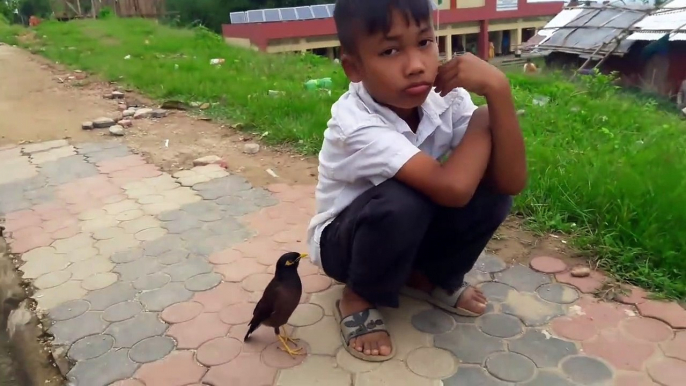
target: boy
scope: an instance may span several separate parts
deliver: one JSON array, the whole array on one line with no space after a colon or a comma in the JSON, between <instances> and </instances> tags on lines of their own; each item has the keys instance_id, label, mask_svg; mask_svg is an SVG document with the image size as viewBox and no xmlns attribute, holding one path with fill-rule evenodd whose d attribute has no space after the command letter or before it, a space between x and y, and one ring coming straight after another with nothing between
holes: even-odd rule
<instances>
[{"instance_id":1,"label":"boy","mask_svg":"<svg viewBox=\"0 0 686 386\"><path fill-rule=\"evenodd\" d=\"M480 291L463 283L463 279L511 209L511 196L519 193L527 183L524 145L507 77L496 68L470 54L459 55L440 67L429 0L337 0L334 15L342 50L341 64L351 83L349 90L334 104L319 159L319 181L316 192L317 210L308 230L312 261L323 268L327 275L346 285L335 309L344 345L351 354L363 360L382 361L394 356L395 347L376 306L398 307L398 293L410 294L456 314L476 316L485 312L486 298ZM476 108L465 89L485 96L489 106ZM450 157L442 164L436 160L452 150Z\"/></svg>"},{"instance_id":2,"label":"boy","mask_svg":"<svg viewBox=\"0 0 686 386\"><path fill-rule=\"evenodd\" d=\"M527 57L526 62L523 68L523 72L526 73L536 73L538 69L537 68L536 66L530 58L528 58Z\"/></svg>"}]
</instances>

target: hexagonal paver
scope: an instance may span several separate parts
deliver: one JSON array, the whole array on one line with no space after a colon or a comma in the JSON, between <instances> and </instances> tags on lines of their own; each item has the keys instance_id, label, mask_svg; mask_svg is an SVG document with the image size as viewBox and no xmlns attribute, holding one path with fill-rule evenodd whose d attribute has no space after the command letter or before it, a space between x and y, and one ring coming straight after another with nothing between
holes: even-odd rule
<instances>
[{"instance_id":1,"label":"hexagonal paver","mask_svg":"<svg viewBox=\"0 0 686 386\"><path fill-rule=\"evenodd\" d=\"M110 322L118 322L129 319L137 315L143 311L143 306L139 302L135 301L125 301L111 306L107 308L104 312L102 316L103 320Z\"/></svg>"},{"instance_id":2,"label":"hexagonal paver","mask_svg":"<svg viewBox=\"0 0 686 386\"><path fill-rule=\"evenodd\" d=\"M53 344L58 345L67 345L87 336L102 333L105 329L108 323L101 319L100 314L95 312L85 312L79 316L69 319L57 322L54 325L50 327L49 332L54 335L54 339Z\"/></svg>"},{"instance_id":3,"label":"hexagonal paver","mask_svg":"<svg viewBox=\"0 0 686 386\"><path fill-rule=\"evenodd\" d=\"M486 361L486 368L490 374L499 379L510 382L524 382L534 377L536 369L534 363L529 359L522 355L514 353L504 352L496 353L489 356Z\"/></svg>"},{"instance_id":4,"label":"hexagonal paver","mask_svg":"<svg viewBox=\"0 0 686 386\"><path fill-rule=\"evenodd\" d=\"M468 385L491 386L507 386L508 384L499 380L492 376L484 369L480 366L461 366L458 369L456 374L442 382L444 386L464 386Z\"/></svg>"},{"instance_id":5,"label":"hexagonal paver","mask_svg":"<svg viewBox=\"0 0 686 386\"><path fill-rule=\"evenodd\" d=\"M550 302L560 304L569 304L574 302L579 299L579 295L577 291L572 287L565 285L557 283L552 283L543 285L536 290L537 294L543 299Z\"/></svg>"},{"instance_id":6,"label":"hexagonal paver","mask_svg":"<svg viewBox=\"0 0 686 386\"><path fill-rule=\"evenodd\" d=\"M553 368L557 367L561 360L569 356L576 355L578 351L576 347L573 343L556 338L547 335L540 331L531 329L526 332L521 337L511 341L508 345L510 351L521 354L529 358L540 368Z\"/></svg>"},{"instance_id":7,"label":"hexagonal paver","mask_svg":"<svg viewBox=\"0 0 686 386\"><path fill-rule=\"evenodd\" d=\"M282 386L308 385L318 383L334 386L350 386L352 382L351 374L337 367L335 359L331 357L317 356L310 356L299 366L280 371L277 379L275 385ZM359 385L368 385L368 383L355 383ZM405 373L409 373L409 370L405 369Z\"/></svg>"},{"instance_id":8,"label":"hexagonal paver","mask_svg":"<svg viewBox=\"0 0 686 386\"><path fill-rule=\"evenodd\" d=\"M643 369L645 363L653 354L657 348L654 344L643 342L630 340L626 335L616 330L607 329L602 331L595 338L581 343L585 354L604 359L616 369L623 370L638 371Z\"/></svg>"},{"instance_id":9,"label":"hexagonal paver","mask_svg":"<svg viewBox=\"0 0 686 386\"><path fill-rule=\"evenodd\" d=\"M76 380L79 385L100 386L107 386L118 380L125 379L131 377L139 366L129 358L128 350L115 350L95 358L78 362L66 376Z\"/></svg>"},{"instance_id":10,"label":"hexagonal paver","mask_svg":"<svg viewBox=\"0 0 686 386\"><path fill-rule=\"evenodd\" d=\"M114 338L108 335L91 335L79 340L73 344L69 350L68 354L70 358L76 361L91 359L101 356L110 350L114 345Z\"/></svg>"},{"instance_id":11,"label":"hexagonal paver","mask_svg":"<svg viewBox=\"0 0 686 386\"><path fill-rule=\"evenodd\" d=\"M227 335L229 331L229 325L224 323L216 313L203 313L188 321L172 325L167 332L167 335L173 337L177 342L179 349L196 349L206 342L212 339L222 337Z\"/></svg>"},{"instance_id":12,"label":"hexagonal paver","mask_svg":"<svg viewBox=\"0 0 686 386\"><path fill-rule=\"evenodd\" d=\"M455 325L455 320L446 313L436 309L430 309L421 312L413 316L411 321L413 326L420 331L432 334L443 334L452 330Z\"/></svg>"},{"instance_id":13,"label":"hexagonal paver","mask_svg":"<svg viewBox=\"0 0 686 386\"><path fill-rule=\"evenodd\" d=\"M446 334L436 335L434 341L435 346L452 352L462 363L473 364L482 364L489 355L495 352L504 351L505 345L501 339L489 336L483 333L474 325L457 324L454 330Z\"/></svg>"},{"instance_id":14,"label":"hexagonal paver","mask_svg":"<svg viewBox=\"0 0 686 386\"><path fill-rule=\"evenodd\" d=\"M157 314L148 312L142 312L129 319L113 323L105 330L105 334L111 335L115 340L115 347L120 348L130 348L137 343L146 338L161 335L167 330L167 325L159 320Z\"/></svg>"},{"instance_id":15,"label":"hexagonal paver","mask_svg":"<svg viewBox=\"0 0 686 386\"><path fill-rule=\"evenodd\" d=\"M502 338L510 338L520 334L523 330L523 326L520 320L513 316L503 314L493 313L491 314L485 314L479 317L476 322L480 329L485 333L491 336Z\"/></svg>"},{"instance_id":16,"label":"hexagonal paver","mask_svg":"<svg viewBox=\"0 0 686 386\"><path fill-rule=\"evenodd\" d=\"M147 385L188 385L199 382L208 370L198 364L194 358L194 353L190 351L175 351L170 354L161 360L143 365L135 374L135 378L139 379Z\"/></svg>"},{"instance_id":17,"label":"hexagonal paver","mask_svg":"<svg viewBox=\"0 0 686 386\"><path fill-rule=\"evenodd\" d=\"M607 365L596 359L584 356L572 356L563 361L561 367L562 371L573 381L582 385L590 385L601 384L610 380L614 375Z\"/></svg>"},{"instance_id":18,"label":"hexagonal paver","mask_svg":"<svg viewBox=\"0 0 686 386\"><path fill-rule=\"evenodd\" d=\"M171 338L160 336L153 336L140 341L133 346L130 351L130 358L137 363L147 363L162 359L174 349L175 343Z\"/></svg>"},{"instance_id":19,"label":"hexagonal paver","mask_svg":"<svg viewBox=\"0 0 686 386\"><path fill-rule=\"evenodd\" d=\"M550 283L550 279L547 275L537 272L536 272L529 268L521 265L514 265L506 270L495 274L494 276L497 281L508 285L522 292L534 292L539 286Z\"/></svg>"},{"instance_id":20,"label":"hexagonal paver","mask_svg":"<svg viewBox=\"0 0 686 386\"><path fill-rule=\"evenodd\" d=\"M199 347L197 351L196 358L200 363L208 367L220 365L229 362L238 356L241 351L242 344L243 343L236 339L224 337L219 337L206 342Z\"/></svg>"},{"instance_id":21,"label":"hexagonal paver","mask_svg":"<svg viewBox=\"0 0 686 386\"><path fill-rule=\"evenodd\" d=\"M88 293L84 299L90 303L92 310L102 311L115 304L134 299L136 295L136 290L128 283L117 282L117 283L105 288Z\"/></svg>"},{"instance_id":22,"label":"hexagonal paver","mask_svg":"<svg viewBox=\"0 0 686 386\"><path fill-rule=\"evenodd\" d=\"M508 296L507 302L502 304L502 311L506 313L517 317L524 322L525 325L532 327L544 325L554 318L565 314L564 310L560 305L548 303L541 300L536 296L528 293L510 292Z\"/></svg>"}]
</instances>

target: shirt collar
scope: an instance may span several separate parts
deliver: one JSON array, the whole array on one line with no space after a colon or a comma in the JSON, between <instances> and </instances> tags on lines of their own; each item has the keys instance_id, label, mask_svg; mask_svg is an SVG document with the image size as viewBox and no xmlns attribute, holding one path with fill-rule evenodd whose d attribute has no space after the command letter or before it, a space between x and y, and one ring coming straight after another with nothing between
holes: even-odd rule
<instances>
[{"instance_id":1,"label":"shirt collar","mask_svg":"<svg viewBox=\"0 0 686 386\"><path fill-rule=\"evenodd\" d=\"M422 112L422 117L416 134L417 138L416 146L420 144L439 127L443 123L440 117L450 106L451 102L449 96L443 97L432 91L421 106ZM371 96L361 82L355 83L350 82L349 92L358 97L363 103L370 113L379 115L395 127L398 131L402 133L411 131L407 124L390 109L377 103Z\"/></svg>"}]
</instances>

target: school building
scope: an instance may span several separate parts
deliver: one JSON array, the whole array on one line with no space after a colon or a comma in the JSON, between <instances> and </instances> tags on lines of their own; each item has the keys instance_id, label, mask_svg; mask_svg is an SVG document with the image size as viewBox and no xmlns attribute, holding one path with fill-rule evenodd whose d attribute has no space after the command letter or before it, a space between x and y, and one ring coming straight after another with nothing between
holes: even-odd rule
<instances>
[{"instance_id":1,"label":"school building","mask_svg":"<svg viewBox=\"0 0 686 386\"><path fill-rule=\"evenodd\" d=\"M537 30L545 26L563 7L564 1L518 0L434 0L434 24L438 27L436 31L439 41L441 56L451 58L454 51L470 50L485 59L489 57L490 42L494 47L494 54L499 55L514 52L518 46L536 34ZM333 4L302 7L256 10L232 13L230 17L232 23L223 25L223 36L228 44L246 47L270 53L298 52L309 51L332 58L338 57L339 44L333 19Z\"/></svg>"}]
</instances>

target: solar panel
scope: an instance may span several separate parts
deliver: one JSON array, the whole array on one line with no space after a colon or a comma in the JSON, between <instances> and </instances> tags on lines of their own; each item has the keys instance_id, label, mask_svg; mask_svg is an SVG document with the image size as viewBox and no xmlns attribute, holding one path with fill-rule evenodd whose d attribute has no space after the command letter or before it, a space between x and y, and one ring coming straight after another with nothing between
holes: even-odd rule
<instances>
[{"instance_id":1,"label":"solar panel","mask_svg":"<svg viewBox=\"0 0 686 386\"><path fill-rule=\"evenodd\" d=\"M327 7L324 5L315 5L310 7L312 11L314 18L329 18L330 16Z\"/></svg>"},{"instance_id":2,"label":"solar panel","mask_svg":"<svg viewBox=\"0 0 686 386\"><path fill-rule=\"evenodd\" d=\"M281 8L280 10L281 16L281 20L284 21L291 21L296 20L298 19L294 8Z\"/></svg>"},{"instance_id":3,"label":"solar panel","mask_svg":"<svg viewBox=\"0 0 686 386\"><path fill-rule=\"evenodd\" d=\"M249 23L256 23L263 22L265 21L264 16L263 10L252 10L246 12L247 16L247 19Z\"/></svg>"},{"instance_id":4,"label":"solar panel","mask_svg":"<svg viewBox=\"0 0 686 386\"><path fill-rule=\"evenodd\" d=\"M268 9L264 10L264 17L266 22L274 22L281 21L281 17L278 9Z\"/></svg>"},{"instance_id":5,"label":"solar panel","mask_svg":"<svg viewBox=\"0 0 686 386\"><path fill-rule=\"evenodd\" d=\"M328 10L331 17L333 17L335 6L335 4L327 4L326 6Z\"/></svg>"},{"instance_id":6,"label":"solar panel","mask_svg":"<svg viewBox=\"0 0 686 386\"><path fill-rule=\"evenodd\" d=\"M245 12L234 12L230 13L230 18L231 24L239 24L246 23L246 17Z\"/></svg>"},{"instance_id":7,"label":"solar panel","mask_svg":"<svg viewBox=\"0 0 686 386\"><path fill-rule=\"evenodd\" d=\"M312 11L310 7L296 7L295 9L296 11L298 20L304 20L313 19L314 17Z\"/></svg>"}]
</instances>

